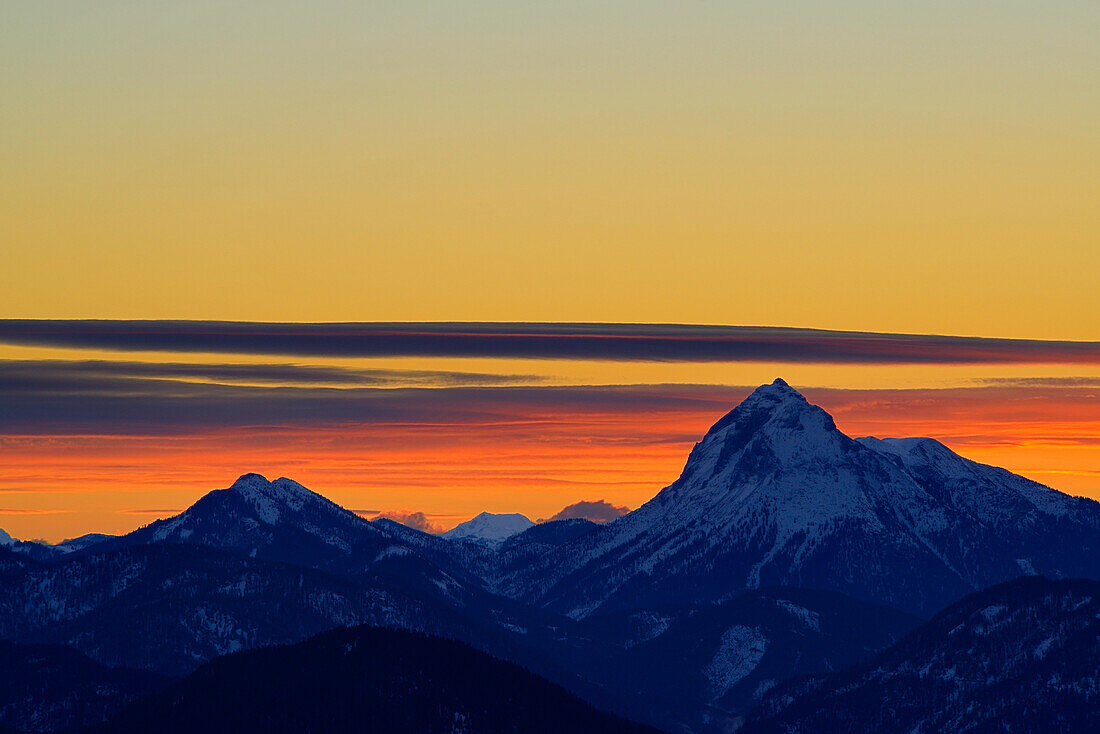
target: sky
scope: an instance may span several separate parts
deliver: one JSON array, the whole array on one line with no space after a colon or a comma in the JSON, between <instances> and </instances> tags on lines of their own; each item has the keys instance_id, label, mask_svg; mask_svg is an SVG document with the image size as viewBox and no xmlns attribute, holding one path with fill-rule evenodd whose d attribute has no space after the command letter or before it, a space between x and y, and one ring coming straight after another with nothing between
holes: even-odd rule
<instances>
[{"instance_id":1,"label":"sky","mask_svg":"<svg viewBox=\"0 0 1100 734\"><path fill-rule=\"evenodd\" d=\"M90 530L122 531L175 511L248 470L292 477L354 509L424 512L446 526L486 509L549 517L567 504L600 499L633 508L675 478L692 443L753 386L781 376L829 410L849 435L933 435L972 458L997 463L1066 491L1100 497L1098 368L1100 240L1100 4L1086 0L971 2L443 2L12 2L0 6L0 318L53 321L164 319L205 321L214 341L168 326L113 339L80 333L29 337L19 321L0 327L0 526L19 536L58 539ZM307 339L220 322L388 324L395 336L307 332ZM760 327L716 337L652 324ZM463 334L421 334L424 322L472 322ZM941 335L1016 340L993 343L881 335ZM577 323L611 325L594 336Z\"/></svg>"}]
</instances>

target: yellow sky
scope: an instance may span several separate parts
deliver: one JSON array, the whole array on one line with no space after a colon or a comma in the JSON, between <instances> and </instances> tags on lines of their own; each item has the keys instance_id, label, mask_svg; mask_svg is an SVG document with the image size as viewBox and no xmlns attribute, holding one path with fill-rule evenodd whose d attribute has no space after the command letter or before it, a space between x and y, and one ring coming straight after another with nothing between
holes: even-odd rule
<instances>
[{"instance_id":1,"label":"yellow sky","mask_svg":"<svg viewBox=\"0 0 1100 734\"><path fill-rule=\"evenodd\" d=\"M1091 2L836 3L484 3L234 3L5 3L0 17L0 227L5 263L0 275L0 315L12 317L169 317L280 320L584 320L724 323L1095 340L1100 334L1095 278L1100 265L1100 96L1094 78L1100 63L1100 7Z\"/></svg>"}]
</instances>

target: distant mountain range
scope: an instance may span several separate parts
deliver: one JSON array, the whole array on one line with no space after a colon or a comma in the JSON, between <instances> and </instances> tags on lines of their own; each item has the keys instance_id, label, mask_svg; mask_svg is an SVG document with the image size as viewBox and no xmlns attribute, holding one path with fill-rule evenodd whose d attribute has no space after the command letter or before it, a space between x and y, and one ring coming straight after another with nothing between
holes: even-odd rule
<instances>
[{"instance_id":1,"label":"distant mountain range","mask_svg":"<svg viewBox=\"0 0 1100 734\"><path fill-rule=\"evenodd\" d=\"M73 646L96 662L176 677L188 675L214 657L263 646L293 643L329 629L365 624L423 632L457 640L525 667L606 710L672 731L719 732L738 726L762 698L770 702L792 676L822 676L890 647L940 609L975 591L1025 575L1100 579L1100 503L1068 496L1006 471L968 461L931 439L851 439L838 430L829 415L779 380L763 386L716 423L692 451L680 478L636 511L604 525L573 519L533 525L523 517L482 515L440 538L385 520L367 521L291 480L244 475L229 488L211 492L181 514L120 537L79 539L51 549L21 542L0 548L0 637L21 642ZM0 711L0 726L14 723Z\"/></svg>"}]
</instances>

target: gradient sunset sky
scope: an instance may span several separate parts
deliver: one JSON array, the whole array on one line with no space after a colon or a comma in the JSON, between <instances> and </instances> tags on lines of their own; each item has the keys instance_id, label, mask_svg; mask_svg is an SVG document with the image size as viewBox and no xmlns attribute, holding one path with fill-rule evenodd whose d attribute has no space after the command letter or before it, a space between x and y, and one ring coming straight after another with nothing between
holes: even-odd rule
<instances>
[{"instance_id":1,"label":"gradient sunset sky","mask_svg":"<svg viewBox=\"0 0 1100 734\"><path fill-rule=\"evenodd\" d=\"M1100 497L1100 4L1093 1L811 2L50 2L0 3L0 244L0 526L16 536L57 540L90 531L121 532L175 512L246 471L289 476L358 512L415 510L446 527L484 510L548 517L568 503L596 498L635 508L676 477L694 440L754 386L780 376L831 412L848 435L930 435L976 460L997 464L1070 493ZM756 329L698 329L654 324L735 325ZM137 324L148 318L198 322Z\"/></svg>"}]
</instances>

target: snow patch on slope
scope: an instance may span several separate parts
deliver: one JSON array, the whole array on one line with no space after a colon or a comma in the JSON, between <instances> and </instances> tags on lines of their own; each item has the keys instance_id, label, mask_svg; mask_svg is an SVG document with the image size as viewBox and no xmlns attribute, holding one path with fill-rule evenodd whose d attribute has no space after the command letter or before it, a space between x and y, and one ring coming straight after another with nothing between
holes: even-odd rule
<instances>
[{"instance_id":1,"label":"snow patch on slope","mask_svg":"<svg viewBox=\"0 0 1100 734\"><path fill-rule=\"evenodd\" d=\"M726 630L721 637L718 648L713 657L704 670L704 674L709 684L709 688L715 698L719 698L740 681L752 673L763 657L768 647L768 640L759 629L737 625Z\"/></svg>"}]
</instances>

